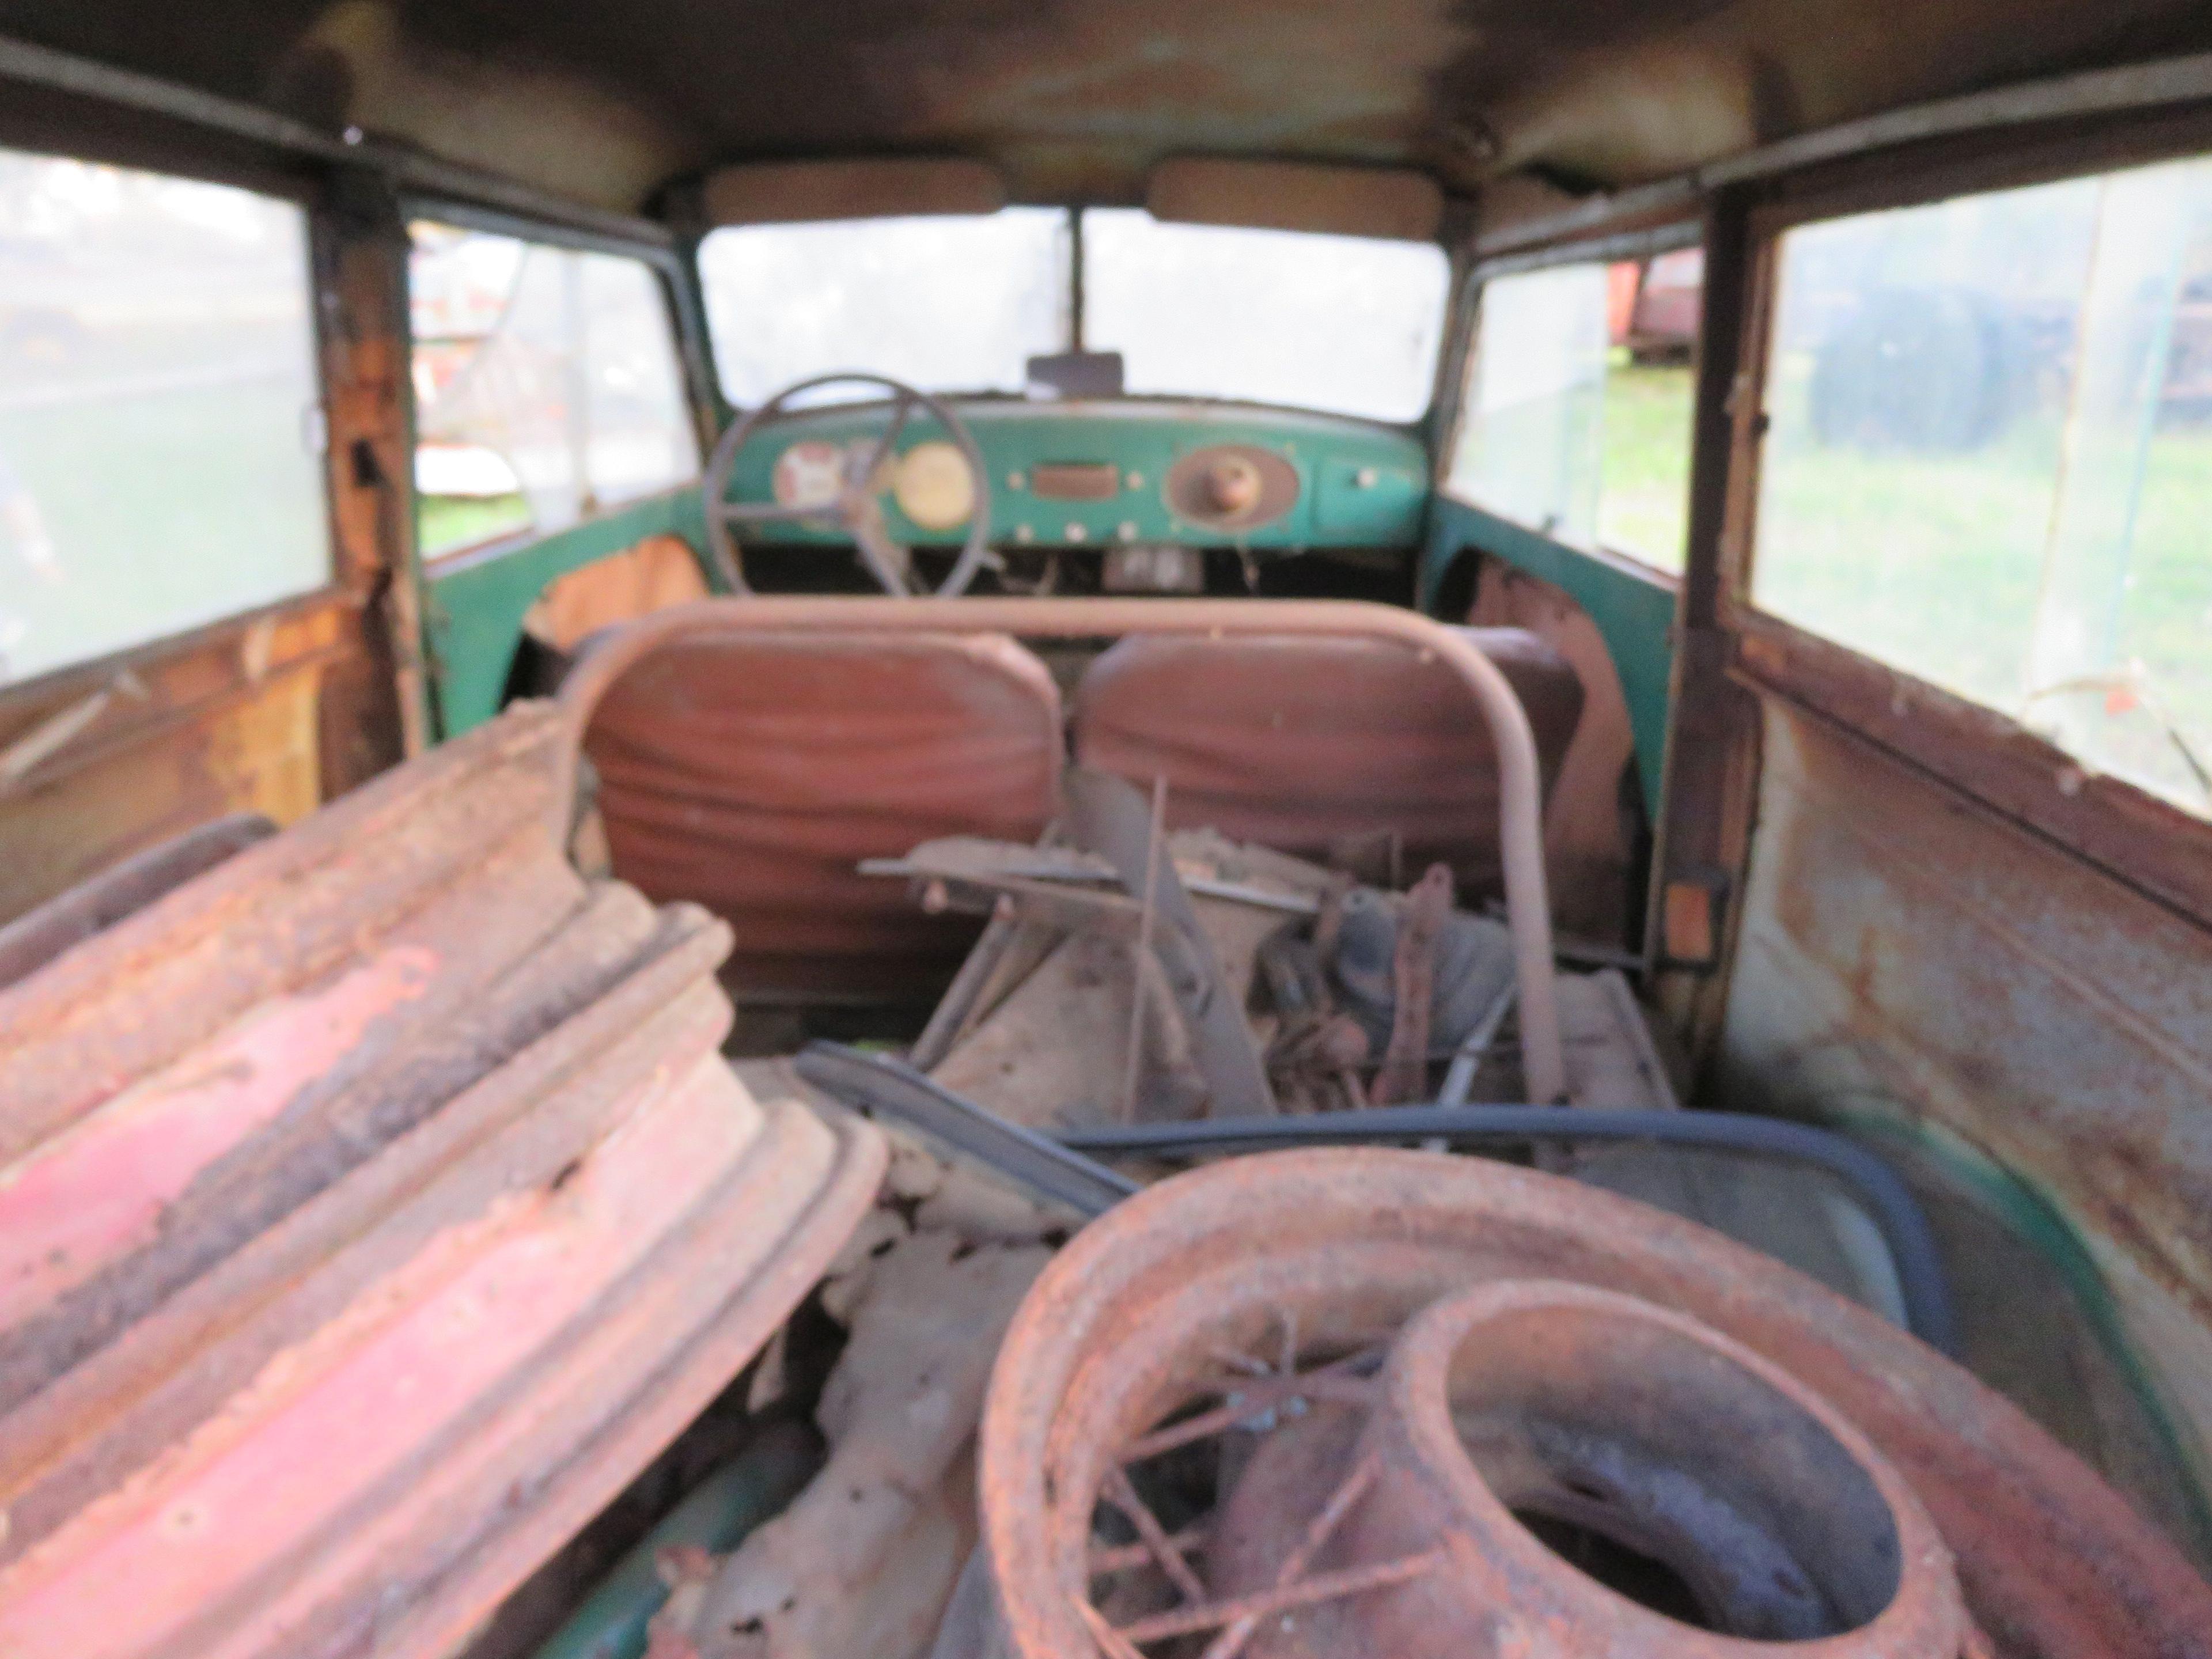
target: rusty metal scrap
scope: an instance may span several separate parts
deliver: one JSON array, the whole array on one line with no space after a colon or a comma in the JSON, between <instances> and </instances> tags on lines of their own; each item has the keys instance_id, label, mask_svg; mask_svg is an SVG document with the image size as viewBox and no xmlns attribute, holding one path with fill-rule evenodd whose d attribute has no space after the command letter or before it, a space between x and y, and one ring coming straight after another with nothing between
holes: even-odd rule
<instances>
[{"instance_id":1,"label":"rusty metal scrap","mask_svg":"<svg viewBox=\"0 0 2212 1659\"><path fill-rule=\"evenodd\" d=\"M1431 1042L1431 1006L1435 992L1438 936L1453 905L1453 874L1448 866L1436 863L1407 894L1399 921L1393 963L1395 1015L1382 1065L1371 1085L1370 1104L1388 1106L1426 1097Z\"/></svg>"},{"instance_id":2,"label":"rusty metal scrap","mask_svg":"<svg viewBox=\"0 0 2212 1659\"><path fill-rule=\"evenodd\" d=\"M62 955L0 998L0 1626L10 1657L444 1654L677 1434L781 1322L872 1200L884 1152L867 1125L829 1126L793 1103L757 1103L718 1056L731 1012L712 977L729 940L711 918L577 877L545 833L558 727L541 706L524 708L375 781L291 831L246 850Z\"/></svg>"},{"instance_id":3,"label":"rusty metal scrap","mask_svg":"<svg viewBox=\"0 0 2212 1659\"><path fill-rule=\"evenodd\" d=\"M1209 1659L1434 1653L1721 1655L1808 1640L1832 1656L2169 1656L2204 1651L2212 1589L2117 1496L2008 1404L1929 1349L1795 1273L1692 1224L1538 1172L1417 1153L1304 1152L1240 1159L1162 1183L1087 1228L1041 1277L1007 1332L986 1407L979 1453L983 1532L1008 1646L1024 1659L1201 1652Z\"/></svg>"},{"instance_id":4,"label":"rusty metal scrap","mask_svg":"<svg viewBox=\"0 0 2212 1659\"><path fill-rule=\"evenodd\" d=\"M0 928L0 989L15 983L63 953L246 848L274 834L277 827L262 813L228 814L202 824L129 858L68 890Z\"/></svg>"}]
</instances>

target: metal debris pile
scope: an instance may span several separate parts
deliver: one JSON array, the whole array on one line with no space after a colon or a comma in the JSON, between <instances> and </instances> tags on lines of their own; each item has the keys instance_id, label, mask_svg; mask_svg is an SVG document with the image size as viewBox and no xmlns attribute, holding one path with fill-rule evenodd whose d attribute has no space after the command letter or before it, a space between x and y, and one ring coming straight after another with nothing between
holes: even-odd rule
<instances>
[{"instance_id":1,"label":"metal debris pile","mask_svg":"<svg viewBox=\"0 0 2212 1659\"><path fill-rule=\"evenodd\" d=\"M1369 1654L1929 1659L2205 1654L2212 1591L2123 1501L2006 1402L1892 1323L1753 1249L1591 1184L1620 1172L1586 1155L1539 1159L1584 1179L1431 1152L1334 1148L1236 1158L1181 1176L1094 1164L1069 1142L1157 1159L1285 1127L1442 1141L1510 1117L1645 1136L1716 1115L1680 1110L1619 972L1560 973L1565 1100L1536 1107L1452 1103L1520 1099L1515 939L1431 873L1400 894L1204 832L1166 833L1159 796L1078 770L1063 842L932 842L878 867L933 907L986 915L981 940L904 1060L848 1048L732 1066L720 923L577 874L555 839L558 734L544 708L522 708L276 837L242 824L146 861L2 941L25 975L0 998L0 1650L11 1656L446 1656L708 1407L735 1412L750 1443L663 1518L539 1653L605 1659L1339 1659ZM1917 1217L1892 1175L1860 1185Z\"/></svg>"},{"instance_id":2,"label":"metal debris pile","mask_svg":"<svg viewBox=\"0 0 2212 1659\"><path fill-rule=\"evenodd\" d=\"M1512 1097L1513 954L1498 924L1458 908L1441 874L1394 894L1205 832L1163 833L1157 799L1077 773L1065 844L935 841L876 866L931 906L988 918L976 950L904 1061L824 1047L759 1082L873 1111L896 1147L886 1197L823 1291L849 1340L817 1413L831 1461L789 1513L726 1557L672 1559L650 1659L1341 1659L1374 1654L1729 1656L1810 1642L1836 1658L2181 1653L2212 1600L2169 1547L2015 1410L1899 1328L1761 1254L1578 1181L1480 1160L1381 1150L1287 1152L1143 1184L1072 1155L1054 1139L1122 1126L1386 1120L1400 1103ZM1573 1100L1674 1108L1626 981L1603 971L1560 976Z\"/></svg>"},{"instance_id":3,"label":"metal debris pile","mask_svg":"<svg viewBox=\"0 0 2212 1659\"><path fill-rule=\"evenodd\" d=\"M128 884L40 933L41 964L0 996L0 1645L12 1656L445 1655L542 1559L609 1502L769 1339L869 1207L884 1157L872 1127L752 1097L718 1054L732 1012L714 978L728 933L696 907L656 908L624 885L582 880L545 832L556 726L544 706L521 709L380 779L282 836L233 836L217 856L150 860Z\"/></svg>"},{"instance_id":4,"label":"metal debris pile","mask_svg":"<svg viewBox=\"0 0 2212 1659\"><path fill-rule=\"evenodd\" d=\"M912 882L923 905L986 915L985 931L910 1056L943 1085L1015 1121L1057 1131L1118 1122L1317 1114L1430 1100L1520 1099L1524 1086L1514 1039L1515 945L1504 922L1456 907L1449 872L1438 866L1405 894L1357 884L1345 874L1205 831L1164 831L1161 807L1120 779L1077 768L1066 774L1069 845L1019 846L960 837L930 842L870 869ZM1571 1102L1634 1108L1672 1106L1674 1096L1625 978L1612 968L1558 978Z\"/></svg>"}]
</instances>

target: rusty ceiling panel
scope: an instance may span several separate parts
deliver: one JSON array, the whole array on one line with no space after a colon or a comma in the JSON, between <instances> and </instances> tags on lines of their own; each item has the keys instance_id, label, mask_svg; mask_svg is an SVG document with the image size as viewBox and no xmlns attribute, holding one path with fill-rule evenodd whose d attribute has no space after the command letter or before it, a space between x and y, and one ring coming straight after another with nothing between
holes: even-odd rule
<instances>
[{"instance_id":1,"label":"rusty ceiling panel","mask_svg":"<svg viewBox=\"0 0 2212 1659\"><path fill-rule=\"evenodd\" d=\"M217 866L0 995L0 1619L10 1656L442 1654L609 1498L732 1377L810 1286L874 1194L884 1155L873 1132L753 1100L718 1056L731 1010L713 981L728 933L693 907L655 910L625 886L583 882L545 835L555 728L544 707L525 707Z\"/></svg>"},{"instance_id":2,"label":"rusty ceiling panel","mask_svg":"<svg viewBox=\"0 0 2212 1659\"><path fill-rule=\"evenodd\" d=\"M643 0L617 9L566 0L522 9L505 0L219 1L188 13L150 6L58 9L31 0L0 0L0 31L283 111L333 131L348 123L597 205L632 209L668 179L722 161L885 154L969 155L1000 163L1019 198L1138 201L1151 163L1178 153L1412 163L1464 190L1502 167L1534 166L1595 185L1645 180L1827 123L2020 78L2212 46L2212 19L2186 0L2133 0L2094 9L2059 0L1963 0L1903 10L1884 0L1844 0L1812 10L1784 0L1583 0L1554 8L1507 8L1486 0L1216 0L1216 3L864 0L731 8L707 0Z\"/></svg>"},{"instance_id":3,"label":"rusty ceiling panel","mask_svg":"<svg viewBox=\"0 0 2212 1659\"><path fill-rule=\"evenodd\" d=\"M1887 1322L1772 1261L1691 1224L1567 1180L1480 1161L1370 1149L1245 1157L1159 1183L1079 1234L1038 1279L1007 1333L985 1406L979 1467L985 1538L1012 1650L1025 1659L1131 1658L1197 1632L1218 1659L1240 1654L1744 1655L1786 1640L1825 1655L2148 1659L2200 1651L2212 1624L2212 1589L2112 1492L2002 1398ZM1669 1569L1692 1605L1674 1618L1602 1590L1538 1540L1540 1525L1578 1527Z\"/></svg>"}]
</instances>

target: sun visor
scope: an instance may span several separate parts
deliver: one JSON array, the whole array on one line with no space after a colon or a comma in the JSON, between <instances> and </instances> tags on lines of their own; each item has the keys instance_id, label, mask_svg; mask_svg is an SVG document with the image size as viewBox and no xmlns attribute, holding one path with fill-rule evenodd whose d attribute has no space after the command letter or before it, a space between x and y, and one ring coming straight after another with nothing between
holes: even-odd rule
<instances>
[{"instance_id":1,"label":"sun visor","mask_svg":"<svg viewBox=\"0 0 2212 1659\"><path fill-rule=\"evenodd\" d=\"M991 214L1006 205L1006 184L997 170L986 163L967 160L882 158L742 164L716 168L702 182L703 208L709 223L728 225L915 216Z\"/></svg>"},{"instance_id":2,"label":"sun visor","mask_svg":"<svg viewBox=\"0 0 2212 1659\"><path fill-rule=\"evenodd\" d=\"M1146 205L1156 219L1431 242L1439 236L1443 207L1443 190L1430 176L1413 170L1183 156L1158 163L1148 178Z\"/></svg>"}]
</instances>

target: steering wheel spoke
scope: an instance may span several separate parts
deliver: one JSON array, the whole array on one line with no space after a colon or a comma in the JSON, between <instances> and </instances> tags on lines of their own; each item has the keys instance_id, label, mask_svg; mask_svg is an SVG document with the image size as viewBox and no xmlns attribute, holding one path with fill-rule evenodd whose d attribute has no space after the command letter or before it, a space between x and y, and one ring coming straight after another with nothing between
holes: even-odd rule
<instances>
[{"instance_id":1,"label":"steering wheel spoke","mask_svg":"<svg viewBox=\"0 0 2212 1659\"><path fill-rule=\"evenodd\" d=\"M941 398L902 382L869 373L842 373L808 379L785 388L732 422L715 446L702 483L709 555L725 584L736 592L746 592L734 529L787 522L843 523L865 567L887 592L904 596L920 592L912 583L910 550L898 545L889 535L875 483L919 408L941 426L970 471L975 507L961 552L937 593L947 597L962 593L990 558L989 477L969 428ZM836 501L804 505L727 500L739 453L755 430L780 416L799 394L843 382L882 387L888 404L882 434L865 447L854 445Z\"/></svg>"},{"instance_id":2,"label":"steering wheel spoke","mask_svg":"<svg viewBox=\"0 0 2212 1659\"><path fill-rule=\"evenodd\" d=\"M732 525L755 525L813 520L829 523L836 518L838 501L787 504L777 502L722 502L715 511L723 523Z\"/></svg>"},{"instance_id":3,"label":"steering wheel spoke","mask_svg":"<svg viewBox=\"0 0 2212 1659\"><path fill-rule=\"evenodd\" d=\"M886 428L869 454L866 465L860 468L854 482L856 488L872 492L873 483L886 462L894 453L895 447L912 413L917 399L900 394L896 399Z\"/></svg>"}]
</instances>

